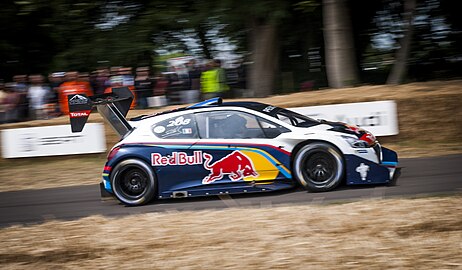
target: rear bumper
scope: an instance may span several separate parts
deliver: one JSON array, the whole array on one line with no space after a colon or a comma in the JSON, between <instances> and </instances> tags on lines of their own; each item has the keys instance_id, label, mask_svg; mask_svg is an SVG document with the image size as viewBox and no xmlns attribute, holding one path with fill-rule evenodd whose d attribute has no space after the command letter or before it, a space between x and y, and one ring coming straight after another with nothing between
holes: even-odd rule
<instances>
[{"instance_id":1,"label":"rear bumper","mask_svg":"<svg viewBox=\"0 0 462 270\"><path fill-rule=\"evenodd\" d=\"M379 158L379 163L374 162L356 155L345 155L346 169L346 183L350 185L367 184L395 184L400 174L400 168L398 168L398 160L397 153L382 146L378 154Z\"/></svg>"},{"instance_id":2,"label":"rear bumper","mask_svg":"<svg viewBox=\"0 0 462 270\"><path fill-rule=\"evenodd\" d=\"M101 181L99 185L101 197L103 199L109 198L113 198L113 194L108 191L105 187L104 183L102 182Z\"/></svg>"}]
</instances>

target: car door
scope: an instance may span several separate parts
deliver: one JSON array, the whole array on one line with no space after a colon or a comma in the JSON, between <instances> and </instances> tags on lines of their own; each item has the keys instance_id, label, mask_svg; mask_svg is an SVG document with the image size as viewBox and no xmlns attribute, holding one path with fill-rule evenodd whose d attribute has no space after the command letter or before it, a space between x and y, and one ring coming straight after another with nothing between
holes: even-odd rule
<instances>
[{"instance_id":1,"label":"car door","mask_svg":"<svg viewBox=\"0 0 462 270\"><path fill-rule=\"evenodd\" d=\"M150 152L151 164L156 174L158 181L159 196L164 197L168 197L174 192L187 190L201 185L201 182L197 180L203 175L203 159L201 151L191 148L199 139L197 127L195 120L194 114L190 113L180 115L176 115L156 123L151 128L152 133L156 138Z\"/></svg>"},{"instance_id":2,"label":"car door","mask_svg":"<svg viewBox=\"0 0 462 270\"><path fill-rule=\"evenodd\" d=\"M204 154L204 175L201 182L205 185L211 185L226 186L230 185L237 186L262 183L270 183L277 180L283 180L291 178L290 171L290 154L279 147L276 137L287 130L282 130L276 125L267 120L244 111L234 110L214 110L214 111L195 113L200 138L193 148L201 150Z\"/></svg>"}]
</instances>

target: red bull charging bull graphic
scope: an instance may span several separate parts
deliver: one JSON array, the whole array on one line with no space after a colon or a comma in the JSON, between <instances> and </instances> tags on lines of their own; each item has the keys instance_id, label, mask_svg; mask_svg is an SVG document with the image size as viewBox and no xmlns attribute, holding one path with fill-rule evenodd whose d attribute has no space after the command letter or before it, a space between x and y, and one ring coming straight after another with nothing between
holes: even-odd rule
<instances>
[{"instance_id":1,"label":"red bull charging bull graphic","mask_svg":"<svg viewBox=\"0 0 462 270\"><path fill-rule=\"evenodd\" d=\"M172 154L168 156L163 156L158 153L151 153L151 166L175 166L194 165L203 164L204 168L211 173L202 179L202 184L209 184L222 179L226 174L230 180L235 181L241 180L247 177L258 177L258 173L256 171L252 161L249 157L237 150L211 164L213 156L207 153L203 153L202 151L194 151L192 156L184 152L172 152Z\"/></svg>"},{"instance_id":2,"label":"red bull charging bull graphic","mask_svg":"<svg viewBox=\"0 0 462 270\"><path fill-rule=\"evenodd\" d=\"M230 154L217 161L210 165L212 158L211 154L204 153L204 157L206 160L204 164L204 168L210 171L210 174L203 179L202 182L204 184L208 184L218 180L222 179L224 175L228 175L231 181L237 181L249 176L257 177L258 175L250 158L238 151L235 151Z\"/></svg>"}]
</instances>

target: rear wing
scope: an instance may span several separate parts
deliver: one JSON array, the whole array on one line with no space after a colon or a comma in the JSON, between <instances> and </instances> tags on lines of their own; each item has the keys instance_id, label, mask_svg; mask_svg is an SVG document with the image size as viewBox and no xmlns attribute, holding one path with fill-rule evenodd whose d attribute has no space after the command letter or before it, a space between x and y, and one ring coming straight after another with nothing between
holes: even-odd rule
<instances>
[{"instance_id":1,"label":"rear wing","mask_svg":"<svg viewBox=\"0 0 462 270\"><path fill-rule=\"evenodd\" d=\"M118 88L114 88L112 93L90 96L83 94L68 95L69 113L71 128L72 132L81 132L84 127L93 108L96 107L98 111L105 120L114 130L121 137L128 133L132 128L126 119L126 116L130 108L130 106L134 98L133 94L128 87L122 87Z\"/></svg>"}]
</instances>

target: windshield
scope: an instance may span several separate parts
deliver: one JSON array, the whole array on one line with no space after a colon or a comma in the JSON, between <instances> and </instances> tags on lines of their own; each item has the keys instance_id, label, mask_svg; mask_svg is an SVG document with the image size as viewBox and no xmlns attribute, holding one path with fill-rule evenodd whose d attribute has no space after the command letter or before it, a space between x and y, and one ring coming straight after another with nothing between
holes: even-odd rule
<instances>
[{"instance_id":1,"label":"windshield","mask_svg":"<svg viewBox=\"0 0 462 270\"><path fill-rule=\"evenodd\" d=\"M282 108L262 103L256 102L227 102L222 105L226 105L243 107L257 111L278 119L284 122L293 126L300 127L310 127L321 124L321 122L304 115Z\"/></svg>"}]
</instances>

